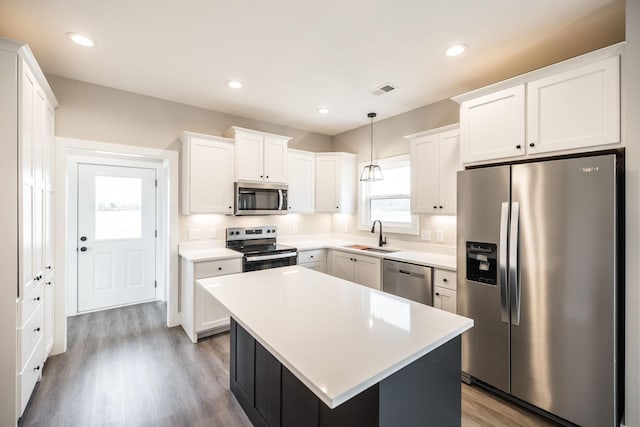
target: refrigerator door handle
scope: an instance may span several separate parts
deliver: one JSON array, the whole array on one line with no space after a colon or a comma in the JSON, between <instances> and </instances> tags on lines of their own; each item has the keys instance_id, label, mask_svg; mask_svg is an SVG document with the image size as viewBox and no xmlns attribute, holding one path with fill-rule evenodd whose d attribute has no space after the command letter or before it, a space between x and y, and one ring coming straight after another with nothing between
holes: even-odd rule
<instances>
[{"instance_id":1,"label":"refrigerator door handle","mask_svg":"<svg viewBox=\"0 0 640 427\"><path fill-rule=\"evenodd\" d=\"M511 209L510 234L509 255L509 278L511 310L511 316L512 325L519 326L520 320L520 288L519 265L519 202L513 202Z\"/></svg>"},{"instance_id":2,"label":"refrigerator door handle","mask_svg":"<svg viewBox=\"0 0 640 427\"><path fill-rule=\"evenodd\" d=\"M508 239L509 209L509 202L503 202L501 208L500 236L499 255L499 285L501 309L501 320L505 323L509 323L508 301L507 288L507 261Z\"/></svg>"}]
</instances>

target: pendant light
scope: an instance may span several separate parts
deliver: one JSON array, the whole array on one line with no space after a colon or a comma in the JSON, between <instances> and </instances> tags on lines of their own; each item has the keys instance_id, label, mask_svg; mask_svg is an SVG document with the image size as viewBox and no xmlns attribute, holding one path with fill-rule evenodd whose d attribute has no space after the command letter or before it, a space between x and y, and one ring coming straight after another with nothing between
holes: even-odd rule
<instances>
[{"instance_id":1,"label":"pendant light","mask_svg":"<svg viewBox=\"0 0 640 427\"><path fill-rule=\"evenodd\" d=\"M370 128L371 132L370 143L370 164L364 167L359 181L373 182L371 181L379 181L384 179L380 166L376 164L373 164L373 120L376 116L376 113L368 113L367 115L371 120Z\"/></svg>"}]
</instances>

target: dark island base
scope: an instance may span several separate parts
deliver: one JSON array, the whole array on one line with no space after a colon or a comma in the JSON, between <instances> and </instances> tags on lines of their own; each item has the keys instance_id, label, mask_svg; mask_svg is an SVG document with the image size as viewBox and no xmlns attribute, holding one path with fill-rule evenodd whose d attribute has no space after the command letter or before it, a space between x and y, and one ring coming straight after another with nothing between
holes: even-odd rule
<instances>
[{"instance_id":1,"label":"dark island base","mask_svg":"<svg viewBox=\"0 0 640 427\"><path fill-rule=\"evenodd\" d=\"M230 389L252 422L256 426L308 427L373 426L461 426L461 341L459 336L453 339L335 408L331 409L312 392L232 318L231 321Z\"/></svg>"}]
</instances>

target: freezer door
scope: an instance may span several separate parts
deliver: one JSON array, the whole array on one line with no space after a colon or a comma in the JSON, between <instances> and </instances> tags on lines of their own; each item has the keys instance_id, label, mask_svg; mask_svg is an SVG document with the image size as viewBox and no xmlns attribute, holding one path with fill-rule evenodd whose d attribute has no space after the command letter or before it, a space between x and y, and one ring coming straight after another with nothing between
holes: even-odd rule
<instances>
[{"instance_id":1,"label":"freezer door","mask_svg":"<svg viewBox=\"0 0 640 427\"><path fill-rule=\"evenodd\" d=\"M468 374L489 384L505 392L509 392L509 325L506 289L506 266L508 221L510 188L510 166L497 167L462 171L458 173L457 201L458 205L457 234L457 305L458 314L474 319L474 327L462 335L462 370ZM492 270L493 258L498 265L497 271ZM497 248L496 253L490 254L491 248Z\"/></svg>"},{"instance_id":2,"label":"freezer door","mask_svg":"<svg viewBox=\"0 0 640 427\"><path fill-rule=\"evenodd\" d=\"M511 394L572 422L584 426L611 426L615 424L616 285L616 186L615 155L609 155L517 165L512 166L512 201L519 204L519 277L511 289L519 292L519 298L512 298L511 361ZM514 321L519 307L519 325Z\"/></svg>"}]
</instances>

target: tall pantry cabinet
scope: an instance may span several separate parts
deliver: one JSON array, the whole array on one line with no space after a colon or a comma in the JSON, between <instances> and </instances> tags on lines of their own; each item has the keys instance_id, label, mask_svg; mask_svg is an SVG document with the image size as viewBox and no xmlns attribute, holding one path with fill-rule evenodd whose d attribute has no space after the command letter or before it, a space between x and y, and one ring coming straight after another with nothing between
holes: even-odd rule
<instances>
[{"instance_id":1,"label":"tall pantry cabinet","mask_svg":"<svg viewBox=\"0 0 640 427\"><path fill-rule=\"evenodd\" d=\"M0 169L3 177L0 194L7 207L2 214L2 257L4 262L0 278L0 337L4 347L0 357L0 383L9 388L3 391L3 396L15 395L15 399L3 398L0 404L0 425L14 425L25 409L36 383L40 380L45 362L53 346L54 281L53 226L53 193L54 111L58 103L28 46L0 38L0 115L2 122L0 133L1 142Z\"/></svg>"}]
</instances>

